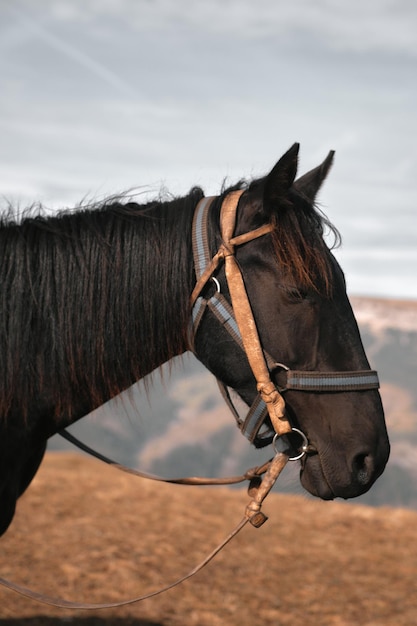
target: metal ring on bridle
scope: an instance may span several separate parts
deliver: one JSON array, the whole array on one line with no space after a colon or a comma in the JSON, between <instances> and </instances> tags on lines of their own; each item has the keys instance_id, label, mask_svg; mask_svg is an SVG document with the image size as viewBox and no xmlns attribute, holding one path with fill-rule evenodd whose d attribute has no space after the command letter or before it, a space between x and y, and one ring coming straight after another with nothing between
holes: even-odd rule
<instances>
[{"instance_id":1,"label":"metal ring on bridle","mask_svg":"<svg viewBox=\"0 0 417 626\"><path fill-rule=\"evenodd\" d=\"M300 452L296 455L288 458L289 461L296 461L302 458L307 452L309 443L307 438L303 432L295 427L294 426L290 432L294 432L300 436L302 440L302 444L299 448ZM276 434L273 439L272 445L276 453L279 452L276 446L276 443L281 436L282 435Z\"/></svg>"},{"instance_id":2,"label":"metal ring on bridle","mask_svg":"<svg viewBox=\"0 0 417 626\"><path fill-rule=\"evenodd\" d=\"M220 284L218 280L218 279L213 276L212 275L211 279L215 284L217 291L217 293L221 293L221 289Z\"/></svg>"}]
</instances>

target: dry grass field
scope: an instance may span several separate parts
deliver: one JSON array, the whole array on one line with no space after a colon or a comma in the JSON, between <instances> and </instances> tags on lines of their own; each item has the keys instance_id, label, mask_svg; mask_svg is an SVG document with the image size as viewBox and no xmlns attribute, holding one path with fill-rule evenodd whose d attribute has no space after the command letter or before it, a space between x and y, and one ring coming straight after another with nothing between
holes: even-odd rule
<instances>
[{"instance_id":1,"label":"dry grass field","mask_svg":"<svg viewBox=\"0 0 417 626\"><path fill-rule=\"evenodd\" d=\"M123 608L99 611L71 611L43 606L6 590L0 589L0 625L5 626L57 626L63 624L86 626L230 626L278 625L329 626L413 626L417 623L417 513L398 509L376 509L340 502L330 503L279 494L276 489L263 504L269 520L260 530L247 525L240 534L216 559L194 578L166 594ZM78 601L107 602L136 596L176 579L199 562L241 520L248 498L245 491L160 485L134 478L76 454L49 453L33 484L20 502L13 525L0 541L0 575L42 592Z\"/></svg>"}]
</instances>

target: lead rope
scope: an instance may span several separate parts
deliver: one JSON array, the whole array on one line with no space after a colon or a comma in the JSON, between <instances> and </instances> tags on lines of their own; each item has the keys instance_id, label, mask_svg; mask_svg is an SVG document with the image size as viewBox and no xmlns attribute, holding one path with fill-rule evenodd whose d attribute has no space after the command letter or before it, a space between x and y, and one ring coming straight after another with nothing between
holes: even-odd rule
<instances>
[{"instance_id":1,"label":"lead rope","mask_svg":"<svg viewBox=\"0 0 417 626\"><path fill-rule=\"evenodd\" d=\"M58 434L72 444L97 459L115 468L124 472L144 479L171 484L192 485L196 486L221 485L227 485L236 484L258 478L267 471L270 461L267 462L260 466L248 469L244 474L237 476L232 476L215 478L211 477L192 477L168 478L133 469L115 461L97 451L78 439L68 431L63 428Z\"/></svg>"},{"instance_id":2,"label":"lead rope","mask_svg":"<svg viewBox=\"0 0 417 626\"><path fill-rule=\"evenodd\" d=\"M155 591L130 599L112 603L87 603L73 602L62 598L50 596L33 591L25 587L0 577L0 584L5 587L29 599L54 607L68 609L94 610L116 608L140 602L163 593L179 585L192 577L204 568L243 528L249 522L256 528L260 527L268 518L261 510L262 504L269 493L289 459L287 452L278 452L269 463L263 479L259 476L251 479L249 487L249 495L253 497L246 508L243 518L227 536L203 561L182 577L171 583Z\"/></svg>"}]
</instances>

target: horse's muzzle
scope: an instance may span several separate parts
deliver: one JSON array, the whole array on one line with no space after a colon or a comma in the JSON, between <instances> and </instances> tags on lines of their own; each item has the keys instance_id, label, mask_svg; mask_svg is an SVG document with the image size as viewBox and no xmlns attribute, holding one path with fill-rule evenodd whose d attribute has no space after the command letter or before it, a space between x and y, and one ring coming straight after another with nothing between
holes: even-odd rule
<instances>
[{"instance_id":1,"label":"horse's muzzle","mask_svg":"<svg viewBox=\"0 0 417 626\"><path fill-rule=\"evenodd\" d=\"M357 497L367 492L383 472L388 460L390 448L388 440L384 440L374 452L359 451L352 455L351 459L343 459L337 456L330 460L313 445L309 445L306 451L306 455L301 459L301 466L300 479L303 486L308 492L324 500L330 500L338 497L346 499Z\"/></svg>"}]
</instances>

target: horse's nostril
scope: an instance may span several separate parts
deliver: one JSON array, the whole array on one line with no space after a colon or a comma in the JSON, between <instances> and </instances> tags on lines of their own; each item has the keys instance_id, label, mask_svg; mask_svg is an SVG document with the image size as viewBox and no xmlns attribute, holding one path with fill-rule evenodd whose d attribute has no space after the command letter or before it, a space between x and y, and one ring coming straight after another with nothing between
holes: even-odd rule
<instances>
[{"instance_id":1,"label":"horse's nostril","mask_svg":"<svg viewBox=\"0 0 417 626\"><path fill-rule=\"evenodd\" d=\"M372 456L366 453L362 453L356 455L353 460L353 466L352 468L357 481L361 484L364 485L368 484L372 478L374 468L374 464Z\"/></svg>"}]
</instances>

